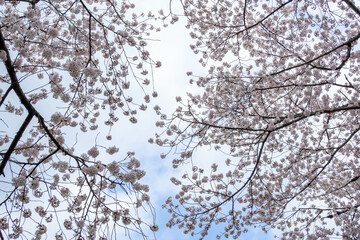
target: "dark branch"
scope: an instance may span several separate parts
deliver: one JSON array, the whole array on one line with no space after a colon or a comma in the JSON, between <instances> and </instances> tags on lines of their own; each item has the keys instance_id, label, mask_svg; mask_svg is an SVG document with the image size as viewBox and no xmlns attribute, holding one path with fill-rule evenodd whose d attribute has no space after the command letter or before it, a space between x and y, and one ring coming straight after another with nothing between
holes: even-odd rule
<instances>
[{"instance_id":1,"label":"dark branch","mask_svg":"<svg viewBox=\"0 0 360 240\"><path fill-rule=\"evenodd\" d=\"M41 126L45 131L47 135L56 146L59 149L66 155L70 156L75 159L83 163L84 161L79 157L75 156L69 152L58 142L45 123L45 121L42 116L33 106L27 98L20 85L13 65L12 66L10 55L5 43L5 41L1 31L0 32L0 50L4 50L7 56L7 60L5 61L5 65L11 81L11 86L14 91L18 97L22 105L26 108L28 112L28 116L19 130L10 146L1 163L0 168L0 175L4 175L4 169L10 157L22 135L31 120L32 116L36 116Z\"/></svg>"},{"instance_id":2,"label":"dark branch","mask_svg":"<svg viewBox=\"0 0 360 240\"><path fill-rule=\"evenodd\" d=\"M357 13L357 15L359 15L360 17L360 9L355 6L350 0L343 0L351 9Z\"/></svg>"},{"instance_id":3,"label":"dark branch","mask_svg":"<svg viewBox=\"0 0 360 240\"><path fill-rule=\"evenodd\" d=\"M4 170L6 165L17 144L21 138L27 127L32 119L34 115L29 113L28 115L21 126L18 132L17 132L6 153L5 153L0 165L0 175L4 175L5 177Z\"/></svg>"},{"instance_id":4,"label":"dark branch","mask_svg":"<svg viewBox=\"0 0 360 240\"><path fill-rule=\"evenodd\" d=\"M0 108L1 106L10 92L11 92L12 88L12 86L10 86L5 93L0 101Z\"/></svg>"}]
</instances>

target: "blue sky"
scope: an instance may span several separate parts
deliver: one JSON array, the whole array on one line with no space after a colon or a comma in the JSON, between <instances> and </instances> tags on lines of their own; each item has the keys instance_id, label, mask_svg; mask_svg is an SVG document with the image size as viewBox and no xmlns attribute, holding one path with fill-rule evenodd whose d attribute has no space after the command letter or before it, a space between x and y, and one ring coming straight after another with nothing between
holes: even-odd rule
<instances>
[{"instance_id":1,"label":"blue sky","mask_svg":"<svg viewBox=\"0 0 360 240\"><path fill-rule=\"evenodd\" d=\"M135 125L124 128L119 128L117 136L121 143L120 150L129 151L135 151L137 158L141 161L143 169L146 169L147 174L143 180L150 186L150 195L156 210L156 221L159 226L159 230L156 235L158 240L198 239L198 236L192 237L184 234L176 227L169 229L164 226L170 216L161 206L169 196L176 194L177 190L172 184L169 179L173 176L179 176L183 174L189 166L185 166L177 169L172 169L172 156L170 155L164 159L160 159L160 154L167 151L167 149L158 147L157 145L151 145L146 141L161 130L155 127L155 121L158 119L152 108L138 116L139 122ZM190 49L189 45L191 41L188 30L184 26L186 21L180 18L180 21L151 36L155 41L150 42L149 46L149 50L154 60L160 60L162 63L162 67L154 71L155 86L155 90L159 93L159 97L153 102L151 106L157 104L161 107L163 112L170 114L174 111L177 105L174 97L181 96L186 99L186 92L198 92L199 88L189 84L189 78L185 73L191 71L200 75L206 75L207 69L200 66L198 62L198 58ZM137 0L135 3L139 10L157 12L160 8L167 12L169 5L169 1L157 0L149 2ZM261 230L253 229L241 239L272 239L271 235L264 235ZM225 226L215 227L205 239L215 239L216 232ZM172 7L176 12L180 12L178 2L174 1ZM209 156L208 152L204 150L204 152L198 151L198 157Z\"/></svg>"},{"instance_id":2,"label":"blue sky","mask_svg":"<svg viewBox=\"0 0 360 240\"><path fill-rule=\"evenodd\" d=\"M138 123L133 125L129 123L128 118L121 118L112 131L113 135L113 139L120 151L119 156L126 156L127 151L133 151L137 154L134 156L141 161L141 168L146 170L147 174L142 181L150 186L150 191L151 201L155 208L156 212L156 222L159 226L159 230L156 234L157 240L175 240L198 239L198 236L183 235L183 232L176 227L170 229L165 227L166 222L170 217L166 210L161 208L168 196L172 196L176 194L177 190L170 181L171 176L180 176L190 168L190 165L175 169L172 168L172 156L170 155L164 159L160 159L160 154L169 150L148 143L148 139L155 136L153 135L161 130L155 127L158 117L152 109L153 106L157 104L162 108L162 112L169 114L170 116L177 106L175 96L181 96L186 100L186 92L200 92L197 87L189 84L189 78L185 73L191 71L199 75L206 75L207 69L198 64L198 57L191 51L189 46L191 42L188 30L185 27L185 20L181 19L176 24L163 28L161 32L153 34L151 37L155 41L149 41L148 49L153 59L158 60L162 62L162 67L154 70L154 89L159 93L159 97L150 104L147 111L138 113ZM155 13L161 9L168 13L170 0L155 0L149 1L139 0L135 0L136 11L142 11L146 12L151 11ZM272 239L270 235L265 235L259 230L252 230L241 239ZM213 161L216 156L205 150L203 152L198 150L197 157L200 159L205 158ZM218 227L214 226L207 237L204 239L215 239L216 234L223 226ZM173 1L172 9L176 12L180 14L179 1ZM83 151L86 152L88 148L78 143L77 147L84 148ZM46 109L48 102L44 102L44 104L37 107ZM92 133L94 136L87 135L88 139L94 139L97 133ZM144 215L144 218L151 221L150 216ZM154 239L149 231L149 239ZM142 239L134 236L134 240ZM211 154L214 159L209 159ZM160 20L157 24L161 25ZM68 137L73 134L69 133ZM94 143L85 141L87 143Z\"/></svg>"}]
</instances>

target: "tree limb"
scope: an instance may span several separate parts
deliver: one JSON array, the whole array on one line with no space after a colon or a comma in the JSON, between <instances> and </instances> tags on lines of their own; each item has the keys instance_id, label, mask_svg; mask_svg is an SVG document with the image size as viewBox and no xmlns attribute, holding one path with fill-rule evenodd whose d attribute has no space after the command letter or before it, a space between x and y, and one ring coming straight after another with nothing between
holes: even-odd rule
<instances>
[{"instance_id":1,"label":"tree limb","mask_svg":"<svg viewBox=\"0 0 360 240\"><path fill-rule=\"evenodd\" d=\"M0 165L0 175L1 175L5 176L4 171L6 165L11 155L15 149L16 146L26 129L32 119L32 118L34 115L29 113L28 115L21 126L19 130L16 134L8 149L4 155Z\"/></svg>"}]
</instances>

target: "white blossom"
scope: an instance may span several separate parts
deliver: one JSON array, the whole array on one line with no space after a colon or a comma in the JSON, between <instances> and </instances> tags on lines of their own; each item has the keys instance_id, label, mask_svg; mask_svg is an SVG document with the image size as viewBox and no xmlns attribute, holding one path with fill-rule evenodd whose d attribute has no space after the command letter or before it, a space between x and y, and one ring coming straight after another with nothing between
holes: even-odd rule
<instances>
[{"instance_id":1,"label":"white blossom","mask_svg":"<svg viewBox=\"0 0 360 240\"><path fill-rule=\"evenodd\" d=\"M97 147L92 147L92 148L88 150L88 155L89 155L94 158L95 158L99 155L99 151Z\"/></svg>"}]
</instances>

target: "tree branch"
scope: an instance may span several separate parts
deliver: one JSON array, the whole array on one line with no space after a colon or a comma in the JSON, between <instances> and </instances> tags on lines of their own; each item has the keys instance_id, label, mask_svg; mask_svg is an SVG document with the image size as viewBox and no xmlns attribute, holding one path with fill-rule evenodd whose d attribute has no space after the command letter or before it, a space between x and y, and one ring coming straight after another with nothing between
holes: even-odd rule
<instances>
[{"instance_id":1,"label":"tree branch","mask_svg":"<svg viewBox=\"0 0 360 240\"><path fill-rule=\"evenodd\" d=\"M15 149L16 146L26 129L32 119L32 118L34 115L29 113L28 115L21 126L19 130L16 134L8 149L6 153L5 153L0 165L0 175L1 175L5 176L4 171L6 165L11 155Z\"/></svg>"},{"instance_id":2,"label":"tree branch","mask_svg":"<svg viewBox=\"0 0 360 240\"><path fill-rule=\"evenodd\" d=\"M33 106L27 98L20 85L15 71L14 67L11 62L11 58L8 50L6 46L4 38L0 30L0 50L4 50L7 56L7 60L5 61L5 65L11 81L11 86L14 91L18 97L21 103L28 111L28 115L26 119L20 128L4 157L1 163L0 168L0 175L4 175L4 169L10 157L22 135L26 128L30 122L32 117L35 116L37 117L41 127L44 129L47 135L56 146L59 149L64 153L83 163L84 161L79 157L75 156L69 152L59 143L46 125L44 120L42 116Z\"/></svg>"},{"instance_id":3,"label":"tree branch","mask_svg":"<svg viewBox=\"0 0 360 240\"><path fill-rule=\"evenodd\" d=\"M12 88L12 86L10 86L5 93L0 101L0 108L1 106L10 92L11 92Z\"/></svg>"},{"instance_id":4,"label":"tree branch","mask_svg":"<svg viewBox=\"0 0 360 240\"><path fill-rule=\"evenodd\" d=\"M221 206L232 199L238 194L244 190L246 186L250 183L258 169L258 166L260 162L264 147L267 140L271 133L272 132L268 132L265 137L261 144L259 151L257 156L255 165L249 177L248 177L246 182L234 193L226 199L220 203L213 207L202 212L193 215L195 215L204 214L213 210Z\"/></svg>"},{"instance_id":5,"label":"tree branch","mask_svg":"<svg viewBox=\"0 0 360 240\"><path fill-rule=\"evenodd\" d=\"M358 33L358 34L351 38L347 41L326 52L325 52L318 56L306 62L304 62L300 64L294 65L290 67L280 70L280 71L269 74L266 76L274 76L280 74L284 72L287 72L293 69L295 69L303 66L310 65L317 60L321 59L321 58L326 56L339 49L345 46L351 46L352 43L360 38L360 33Z\"/></svg>"},{"instance_id":6,"label":"tree branch","mask_svg":"<svg viewBox=\"0 0 360 240\"><path fill-rule=\"evenodd\" d=\"M343 0L351 9L357 13L357 15L359 15L360 17L360 9L356 7L354 3L353 3L349 0Z\"/></svg>"}]
</instances>

